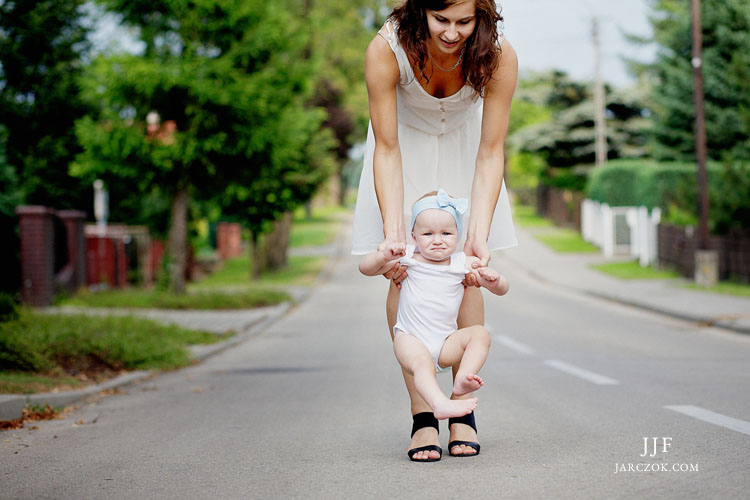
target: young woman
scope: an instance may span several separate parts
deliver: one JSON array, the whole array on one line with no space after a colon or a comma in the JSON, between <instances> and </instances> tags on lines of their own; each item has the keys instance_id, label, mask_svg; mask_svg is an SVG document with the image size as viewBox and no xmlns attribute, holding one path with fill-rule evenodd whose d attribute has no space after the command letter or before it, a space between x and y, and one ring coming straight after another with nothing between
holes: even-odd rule
<instances>
[{"instance_id":1,"label":"young woman","mask_svg":"<svg viewBox=\"0 0 750 500\"><path fill-rule=\"evenodd\" d=\"M465 254L479 258L476 267L487 267L491 250L513 246L516 242L507 195L503 181L503 146L508 126L511 100L517 83L517 60L514 50L498 31L497 24L502 19L493 0L406 0L392 14L367 49L365 65L371 119L355 215L352 253L360 255L370 253L392 244L406 242L410 216L404 207L404 199L417 199L422 193L445 187L453 196L470 198L470 207L461 237ZM437 421L429 415L432 410L415 389L412 376L403 372L410 398L414 425L409 450L424 449L410 454L414 460L433 461L439 459ZM449 449L450 455L467 456L476 454L478 449L474 419L472 414L450 421L450 442L463 442ZM484 324L484 305L473 274L466 278L467 289L459 312L458 327ZM386 307L390 332L392 336L398 301L398 285L409 272L397 266L384 276L392 280ZM471 393L461 398L474 398Z\"/></svg>"}]
</instances>

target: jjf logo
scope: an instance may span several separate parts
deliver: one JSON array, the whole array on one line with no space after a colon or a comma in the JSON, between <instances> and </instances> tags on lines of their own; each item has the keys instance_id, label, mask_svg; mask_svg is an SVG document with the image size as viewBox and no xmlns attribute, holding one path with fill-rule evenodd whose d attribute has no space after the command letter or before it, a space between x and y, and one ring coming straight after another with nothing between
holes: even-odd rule
<instances>
[{"instance_id":1,"label":"jjf logo","mask_svg":"<svg viewBox=\"0 0 750 500\"><path fill-rule=\"evenodd\" d=\"M668 449L671 445L672 437L660 437L662 438L654 437L644 437L644 452L639 457L655 457L659 453L667 453ZM651 450L651 454L649 454L649 449Z\"/></svg>"}]
</instances>

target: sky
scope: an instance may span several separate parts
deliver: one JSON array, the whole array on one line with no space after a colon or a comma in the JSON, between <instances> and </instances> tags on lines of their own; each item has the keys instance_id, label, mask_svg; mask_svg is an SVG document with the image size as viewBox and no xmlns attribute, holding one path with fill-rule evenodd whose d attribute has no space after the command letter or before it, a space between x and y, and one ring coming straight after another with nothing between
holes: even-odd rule
<instances>
[{"instance_id":1,"label":"sky","mask_svg":"<svg viewBox=\"0 0 750 500\"><path fill-rule=\"evenodd\" d=\"M651 32L647 17L650 11L646 0L499 0L504 18L504 33L518 54L521 74L555 68L562 69L576 79L591 79L594 74L594 53L592 37L592 18L595 13L600 17L600 34L602 49L602 76L605 81L618 88L634 83L634 78L627 74L626 68L620 57L624 55L646 63L654 59L654 47L639 47L628 42L621 32L648 36Z\"/></svg>"}]
</instances>

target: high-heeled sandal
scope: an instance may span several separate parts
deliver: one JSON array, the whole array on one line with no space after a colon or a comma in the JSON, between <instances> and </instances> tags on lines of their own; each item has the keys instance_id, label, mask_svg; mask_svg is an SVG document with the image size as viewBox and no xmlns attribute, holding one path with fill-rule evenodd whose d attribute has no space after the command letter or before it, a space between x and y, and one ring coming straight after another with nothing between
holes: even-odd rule
<instances>
[{"instance_id":1,"label":"high-heeled sandal","mask_svg":"<svg viewBox=\"0 0 750 500\"><path fill-rule=\"evenodd\" d=\"M480 447L479 443L475 442L456 440L449 442L449 452L450 456L459 457L472 457L478 455L480 451ZM452 424L457 423L468 425L476 432L477 430L473 411L463 417L449 418L449 429ZM452 453L452 448L461 445L468 446L476 450L476 453L470 454L456 454Z\"/></svg>"},{"instance_id":2,"label":"high-heeled sandal","mask_svg":"<svg viewBox=\"0 0 750 500\"><path fill-rule=\"evenodd\" d=\"M442 448L436 445L429 445L410 449L407 453L411 461L420 462L434 462L439 461L442 457ZM434 427L439 432L438 420L434 417L434 413L430 412L424 412L413 415L413 425L411 435L412 437L419 430L426 427ZM437 451L440 455L440 457L436 459L431 458L423 459L418 459L412 458L415 454L422 451Z\"/></svg>"}]
</instances>

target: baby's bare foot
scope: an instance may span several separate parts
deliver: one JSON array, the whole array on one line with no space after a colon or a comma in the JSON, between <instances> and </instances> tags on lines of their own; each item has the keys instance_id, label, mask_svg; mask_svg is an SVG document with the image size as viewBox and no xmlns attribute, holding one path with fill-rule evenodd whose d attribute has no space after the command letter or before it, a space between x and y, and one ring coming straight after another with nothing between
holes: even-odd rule
<instances>
[{"instance_id":1,"label":"baby's bare foot","mask_svg":"<svg viewBox=\"0 0 750 500\"><path fill-rule=\"evenodd\" d=\"M461 396L478 390L484 383L480 376L474 374L470 374L465 376L457 376L454 384L453 391L452 390L454 396Z\"/></svg>"},{"instance_id":2,"label":"baby's bare foot","mask_svg":"<svg viewBox=\"0 0 750 500\"><path fill-rule=\"evenodd\" d=\"M435 417L437 420L455 417L460 417L471 413L477 406L477 398L469 398L471 399L451 400L446 399L444 403L441 403L434 408L433 409Z\"/></svg>"}]
</instances>

